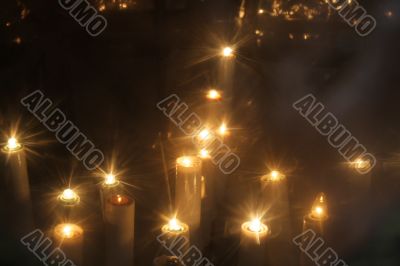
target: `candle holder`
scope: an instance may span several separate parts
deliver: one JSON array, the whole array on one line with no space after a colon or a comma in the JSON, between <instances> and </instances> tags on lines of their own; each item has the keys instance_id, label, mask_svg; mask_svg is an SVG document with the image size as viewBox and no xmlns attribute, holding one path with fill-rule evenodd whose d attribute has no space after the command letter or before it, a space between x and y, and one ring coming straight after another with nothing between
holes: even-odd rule
<instances>
[{"instance_id":1,"label":"candle holder","mask_svg":"<svg viewBox=\"0 0 400 266\"><path fill-rule=\"evenodd\" d=\"M190 234L189 225L180 221L173 217L169 222L161 227L162 241L165 241L163 245L165 247L174 247L174 249L179 249L182 255L187 251L190 245ZM162 254L169 255L170 251L164 248ZM176 244L180 246L172 246Z\"/></svg>"},{"instance_id":2,"label":"candle holder","mask_svg":"<svg viewBox=\"0 0 400 266\"><path fill-rule=\"evenodd\" d=\"M62 191L57 198L57 211L58 215L56 217L62 221L77 221L80 215L80 208L78 208L78 207L80 203L80 198L78 194L72 189L68 188Z\"/></svg>"},{"instance_id":3,"label":"candle holder","mask_svg":"<svg viewBox=\"0 0 400 266\"><path fill-rule=\"evenodd\" d=\"M313 230L321 235L323 235L324 231L324 226L325 222L329 219L328 213L328 209L326 199L326 197L324 193L319 193L314 202L311 209L310 213L305 216L303 224L304 224L303 229L305 231L309 229Z\"/></svg>"}]
</instances>

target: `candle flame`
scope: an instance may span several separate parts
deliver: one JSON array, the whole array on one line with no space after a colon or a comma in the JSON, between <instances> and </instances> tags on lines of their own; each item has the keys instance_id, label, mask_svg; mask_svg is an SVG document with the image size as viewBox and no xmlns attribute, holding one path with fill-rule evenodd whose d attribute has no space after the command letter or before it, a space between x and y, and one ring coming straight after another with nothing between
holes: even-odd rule
<instances>
[{"instance_id":1,"label":"candle flame","mask_svg":"<svg viewBox=\"0 0 400 266\"><path fill-rule=\"evenodd\" d=\"M69 238L71 237L73 232L72 233L72 229L71 225L68 224L64 226L62 230L64 237Z\"/></svg>"},{"instance_id":2,"label":"candle flame","mask_svg":"<svg viewBox=\"0 0 400 266\"><path fill-rule=\"evenodd\" d=\"M234 51L231 47L227 46L229 47L224 47L222 51L222 56L225 57L232 57L234 55Z\"/></svg>"},{"instance_id":3,"label":"candle flame","mask_svg":"<svg viewBox=\"0 0 400 266\"><path fill-rule=\"evenodd\" d=\"M320 193L315 200L311 210L311 217L315 219L322 220L326 219L328 217L328 213L326 199L325 195L322 193Z\"/></svg>"},{"instance_id":4,"label":"candle flame","mask_svg":"<svg viewBox=\"0 0 400 266\"><path fill-rule=\"evenodd\" d=\"M117 182L116 177L112 174L108 174L105 179L105 184L108 185L113 185Z\"/></svg>"},{"instance_id":5,"label":"candle flame","mask_svg":"<svg viewBox=\"0 0 400 266\"><path fill-rule=\"evenodd\" d=\"M355 161L350 164L356 169L365 169L369 167L370 167L370 161L368 160L356 159Z\"/></svg>"},{"instance_id":6,"label":"candle flame","mask_svg":"<svg viewBox=\"0 0 400 266\"><path fill-rule=\"evenodd\" d=\"M203 149L200 150L199 155L200 158L205 159L210 157L209 151L208 150L203 148Z\"/></svg>"},{"instance_id":7,"label":"candle flame","mask_svg":"<svg viewBox=\"0 0 400 266\"><path fill-rule=\"evenodd\" d=\"M179 221L175 218L174 218L170 220L168 224L168 229L171 231L177 232L178 231L182 231L183 229L184 228L180 225Z\"/></svg>"},{"instance_id":8,"label":"candle flame","mask_svg":"<svg viewBox=\"0 0 400 266\"><path fill-rule=\"evenodd\" d=\"M256 218L251 221L249 226L249 230L253 232L257 232L257 233L262 231L262 224L260 220L261 219Z\"/></svg>"},{"instance_id":9,"label":"candle flame","mask_svg":"<svg viewBox=\"0 0 400 266\"><path fill-rule=\"evenodd\" d=\"M118 203L121 203L122 202L122 198L121 195L117 195L117 199Z\"/></svg>"},{"instance_id":10,"label":"candle flame","mask_svg":"<svg viewBox=\"0 0 400 266\"><path fill-rule=\"evenodd\" d=\"M21 145L15 137L12 137L8 139L7 143L6 148L11 151L18 149L22 146Z\"/></svg>"},{"instance_id":11,"label":"candle flame","mask_svg":"<svg viewBox=\"0 0 400 266\"><path fill-rule=\"evenodd\" d=\"M177 161L178 164L184 167L192 167L193 165L193 161L191 157L189 156L181 156L183 157L179 157Z\"/></svg>"},{"instance_id":12,"label":"candle flame","mask_svg":"<svg viewBox=\"0 0 400 266\"><path fill-rule=\"evenodd\" d=\"M65 189L62 194L62 198L68 200L70 200L76 198L76 193L71 189Z\"/></svg>"},{"instance_id":13,"label":"candle flame","mask_svg":"<svg viewBox=\"0 0 400 266\"><path fill-rule=\"evenodd\" d=\"M222 135L226 135L228 130L226 124L224 123L222 123L218 130L219 134Z\"/></svg>"},{"instance_id":14,"label":"candle flame","mask_svg":"<svg viewBox=\"0 0 400 266\"><path fill-rule=\"evenodd\" d=\"M198 138L203 141L209 138L210 136L210 131L207 129L203 129L203 131L202 129L198 135Z\"/></svg>"},{"instance_id":15,"label":"candle flame","mask_svg":"<svg viewBox=\"0 0 400 266\"><path fill-rule=\"evenodd\" d=\"M221 94L218 90L212 89L210 90L209 90L207 94L207 98L211 100L218 100L222 98Z\"/></svg>"}]
</instances>

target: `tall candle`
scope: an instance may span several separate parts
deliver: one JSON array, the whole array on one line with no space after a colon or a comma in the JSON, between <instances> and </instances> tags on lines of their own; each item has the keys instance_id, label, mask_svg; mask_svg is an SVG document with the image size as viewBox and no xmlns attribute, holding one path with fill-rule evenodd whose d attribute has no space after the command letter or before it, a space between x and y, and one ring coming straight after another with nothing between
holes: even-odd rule
<instances>
[{"instance_id":1,"label":"tall candle","mask_svg":"<svg viewBox=\"0 0 400 266\"><path fill-rule=\"evenodd\" d=\"M6 144L1 150L5 157L5 181L7 198L11 200L12 204L16 204L13 207L13 215L16 216L16 222L15 226L17 230L25 233L33 229L33 219L31 198L28 173L27 169L26 154L23 146L15 137L11 137Z\"/></svg>"},{"instance_id":2,"label":"tall candle","mask_svg":"<svg viewBox=\"0 0 400 266\"><path fill-rule=\"evenodd\" d=\"M182 156L177 159L176 166L175 199L175 207L181 220L189 225L191 230L191 239L194 244L200 244L200 239L199 234L201 215L201 159L196 156Z\"/></svg>"},{"instance_id":3,"label":"tall candle","mask_svg":"<svg viewBox=\"0 0 400 266\"><path fill-rule=\"evenodd\" d=\"M350 163L346 172L347 180L348 185L349 183L349 193L352 200L360 200L365 199L365 196L369 193L371 189L372 175L372 171L363 174L359 173L371 168L371 163L369 160L357 159Z\"/></svg>"},{"instance_id":4,"label":"tall candle","mask_svg":"<svg viewBox=\"0 0 400 266\"><path fill-rule=\"evenodd\" d=\"M55 243L65 254L68 259L72 261L76 265L83 265L83 251L84 231L81 227L75 224L69 223L63 223L59 224L54 228L53 235Z\"/></svg>"},{"instance_id":5,"label":"tall candle","mask_svg":"<svg viewBox=\"0 0 400 266\"><path fill-rule=\"evenodd\" d=\"M268 265L267 246L267 241L270 230L266 224L262 223L260 219L257 218L250 221L243 223L241 227L241 240L239 254L239 266L263 266Z\"/></svg>"},{"instance_id":6,"label":"tall candle","mask_svg":"<svg viewBox=\"0 0 400 266\"><path fill-rule=\"evenodd\" d=\"M205 149L200 149L199 156L202 161L202 196L201 219L201 223L202 247L206 246L210 243L211 239L212 230L212 226L215 220L217 214L216 197L216 178L218 178L218 170L211 160L209 152Z\"/></svg>"},{"instance_id":7,"label":"tall candle","mask_svg":"<svg viewBox=\"0 0 400 266\"><path fill-rule=\"evenodd\" d=\"M108 198L112 195L114 194L118 194L119 191L120 193L120 183L116 178L115 174L110 173L105 176L104 180L101 184L100 191L100 197L102 209L103 219L105 218L105 203Z\"/></svg>"},{"instance_id":8,"label":"tall candle","mask_svg":"<svg viewBox=\"0 0 400 266\"><path fill-rule=\"evenodd\" d=\"M10 194L13 198L13 199L19 203L25 203L30 202L30 194L29 179L27 169L26 156L25 152L24 147L16 138L13 137L8 140L7 144L2 149L3 154L6 155L6 182L9 186Z\"/></svg>"},{"instance_id":9,"label":"tall candle","mask_svg":"<svg viewBox=\"0 0 400 266\"><path fill-rule=\"evenodd\" d=\"M261 201L264 206L260 208L268 210L268 216L275 218L271 222L274 229L274 233L278 234L283 237L288 237L290 234L289 209L289 199L287 185L287 177L282 173L276 170L274 170L269 173L261 177L261 197L263 200Z\"/></svg>"},{"instance_id":10,"label":"tall candle","mask_svg":"<svg viewBox=\"0 0 400 266\"><path fill-rule=\"evenodd\" d=\"M234 48L230 47L231 46L227 46L222 48L220 56L219 79L219 83L221 87L224 91L224 95L225 103L226 104L228 105L232 98L233 94L234 75L235 63L235 52ZM227 106L226 110L229 114L230 108L230 106Z\"/></svg>"},{"instance_id":11,"label":"tall candle","mask_svg":"<svg viewBox=\"0 0 400 266\"><path fill-rule=\"evenodd\" d=\"M106 265L132 266L134 263L134 230L135 208L135 202L131 198L121 194L110 195L105 204L105 220L106 242Z\"/></svg>"}]
</instances>

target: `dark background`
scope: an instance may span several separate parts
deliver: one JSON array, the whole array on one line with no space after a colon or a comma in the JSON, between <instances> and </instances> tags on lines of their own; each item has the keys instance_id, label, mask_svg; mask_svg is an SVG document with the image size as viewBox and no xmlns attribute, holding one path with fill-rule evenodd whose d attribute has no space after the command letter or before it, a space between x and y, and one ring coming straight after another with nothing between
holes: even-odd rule
<instances>
[{"instance_id":1,"label":"dark background","mask_svg":"<svg viewBox=\"0 0 400 266\"><path fill-rule=\"evenodd\" d=\"M0 12L0 123L5 142L10 127L20 121L19 129L30 151L28 157L31 188L37 227L45 230L53 224L50 206L53 196L70 182L82 190L87 225L90 229L87 265L101 265L101 246L96 228L100 226L96 189L93 185L101 180L95 173L89 173L20 103L20 98L39 88L104 152L108 163L114 158L118 168L123 170L124 180L133 185L128 191L136 200L136 265L150 265L157 248L154 235L161 222L160 214L168 213L168 201L159 146L159 135L163 139L170 168L179 152L167 136L169 131L176 131L165 116L156 108L156 102L175 92L193 108L202 104L204 91L210 86L218 85L218 58L208 55L228 43L237 44L230 125L238 141L234 143L242 162L240 168L229 177L218 219L221 224L233 224L246 218L240 212L251 200L257 177L273 167L285 169L290 178L291 219L293 236L301 232L301 220L318 192L323 191L327 194L331 210L332 228L327 237L330 246L350 265L400 265L400 218L398 149L399 145L399 95L398 91L399 61L399 4L394 1L359 1L377 20L377 28L369 37L360 37L338 17L325 21L310 22L260 18L256 14L257 1L247 1L247 14L241 28L235 20L241 1L190 1L181 8L170 8L161 1L156 1L153 8L104 12L109 27L99 37L93 38L55 1L2 1ZM379 161L373 172L373 184L370 193L354 207L349 202L352 192L341 179L350 173L340 168L343 159L314 128L292 108L292 102L312 92ZM14 218L1 211L0 265L41 265L6 227ZM214 242L206 254L217 265L235 265L238 236L228 236L217 228L213 234ZM284 265L297 265L298 252L294 246L286 246L276 252L287 260ZM288 39L290 31L300 36L305 32L312 32L320 37L314 40ZM256 29L262 29L265 36L257 37L254 33ZM21 11L29 8L29 14L21 20ZM389 9L393 11L393 17L384 16Z\"/></svg>"}]
</instances>

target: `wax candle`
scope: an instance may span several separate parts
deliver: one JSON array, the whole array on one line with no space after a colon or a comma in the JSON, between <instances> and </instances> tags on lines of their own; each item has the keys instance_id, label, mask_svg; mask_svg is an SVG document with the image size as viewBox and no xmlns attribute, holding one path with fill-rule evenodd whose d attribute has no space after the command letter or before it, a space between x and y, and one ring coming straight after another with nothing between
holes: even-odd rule
<instances>
[{"instance_id":1,"label":"wax candle","mask_svg":"<svg viewBox=\"0 0 400 266\"><path fill-rule=\"evenodd\" d=\"M274 228L275 233L281 235L284 237L290 235L289 208L289 198L287 184L288 186L286 175L281 172L277 170L273 170L267 174L261 177L261 192L262 204L261 209L268 210L268 216L275 218L271 222L271 224Z\"/></svg>"},{"instance_id":2,"label":"wax candle","mask_svg":"<svg viewBox=\"0 0 400 266\"><path fill-rule=\"evenodd\" d=\"M207 246L211 240L212 226L215 220L217 214L216 193L216 179L219 175L217 167L213 163L210 156L209 152L205 149L200 149L199 156L202 161L202 194L201 219L201 223L202 247Z\"/></svg>"},{"instance_id":3,"label":"wax candle","mask_svg":"<svg viewBox=\"0 0 400 266\"><path fill-rule=\"evenodd\" d=\"M29 179L27 169L26 156L25 152L24 147L15 137L9 138L7 143L2 149L3 154L6 156L6 182L9 186L10 194L14 200L20 203L25 203L30 202L30 194Z\"/></svg>"},{"instance_id":4,"label":"wax candle","mask_svg":"<svg viewBox=\"0 0 400 266\"><path fill-rule=\"evenodd\" d=\"M182 156L177 159L176 164L175 200L175 207L180 218L191 227L191 240L196 244L200 244L199 232L201 216L201 159L196 156Z\"/></svg>"},{"instance_id":5,"label":"wax candle","mask_svg":"<svg viewBox=\"0 0 400 266\"><path fill-rule=\"evenodd\" d=\"M67 188L61 192L58 197L58 202L57 213L56 217L64 221L66 220L70 221L73 220L77 220L79 215L79 209L76 207L78 206L80 202L80 198L78 194L72 189L71 188Z\"/></svg>"},{"instance_id":6,"label":"wax candle","mask_svg":"<svg viewBox=\"0 0 400 266\"><path fill-rule=\"evenodd\" d=\"M108 198L105 204L105 224L106 246L106 265L132 266L134 263L134 230L135 208L135 201L126 195L118 194L114 194Z\"/></svg>"},{"instance_id":7,"label":"wax candle","mask_svg":"<svg viewBox=\"0 0 400 266\"><path fill-rule=\"evenodd\" d=\"M348 171L346 171L347 181L349 185L349 191L350 199L358 200L362 200L369 193L371 189L372 175L372 170L367 173L362 174L360 173L364 171L371 168L371 162L360 158L355 160L348 165Z\"/></svg>"},{"instance_id":8,"label":"wax candle","mask_svg":"<svg viewBox=\"0 0 400 266\"><path fill-rule=\"evenodd\" d=\"M104 215L105 211L105 201L113 194L117 194L121 191L120 182L119 182L114 174L111 173L106 175L100 187L100 197L102 209L103 219L106 217Z\"/></svg>"},{"instance_id":9,"label":"wax candle","mask_svg":"<svg viewBox=\"0 0 400 266\"><path fill-rule=\"evenodd\" d=\"M16 224L14 224L18 232L25 232L33 230L33 219L31 198L25 150L23 144L19 143L15 137L10 137L6 145L1 148L2 152L5 158L5 176L6 196L10 201L13 206L13 214L15 217Z\"/></svg>"},{"instance_id":10,"label":"wax candle","mask_svg":"<svg viewBox=\"0 0 400 266\"><path fill-rule=\"evenodd\" d=\"M328 213L328 209L327 204L326 197L324 193L319 193L314 202L310 211L304 218L304 231L310 229L314 230L315 232L320 234L323 235L324 224L328 219L329 218Z\"/></svg>"},{"instance_id":11,"label":"wax candle","mask_svg":"<svg viewBox=\"0 0 400 266\"><path fill-rule=\"evenodd\" d=\"M239 254L239 266L263 266L268 265L267 246L267 241L270 230L268 226L262 222L259 218L255 218L242 224L241 229L241 240Z\"/></svg>"},{"instance_id":12,"label":"wax candle","mask_svg":"<svg viewBox=\"0 0 400 266\"><path fill-rule=\"evenodd\" d=\"M76 265L83 265L83 252L84 230L79 225L70 223L63 223L57 225L54 229L53 233L53 237L56 245L65 253L66 257L70 260Z\"/></svg>"},{"instance_id":13,"label":"wax candle","mask_svg":"<svg viewBox=\"0 0 400 266\"><path fill-rule=\"evenodd\" d=\"M163 255L170 255L173 248L175 253L185 254L190 245L190 233L189 226L175 218L171 218L166 225L161 226L161 232L162 236L159 239L164 247ZM176 254L174 255L180 255Z\"/></svg>"},{"instance_id":14,"label":"wax candle","mask_svg":"<svg viewBox=\"0 0 400 266\"><path fill-rule=\"evenodd\" d=\"M232 98L233 93L234 75L235 66L235 62L234 58L236 53L233 47L227 46L221 49L220 57L219 76L219 85L223 88L224 100L225 98L224 104L226 104L225 112L230 113L230 106L228 106Z\"/></svg>"}]
</instances>

